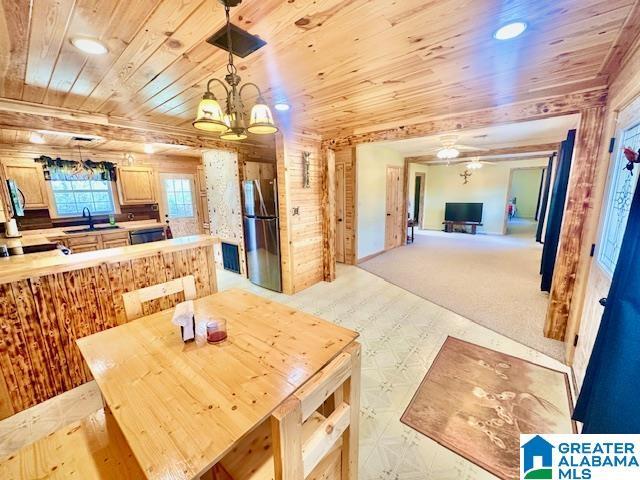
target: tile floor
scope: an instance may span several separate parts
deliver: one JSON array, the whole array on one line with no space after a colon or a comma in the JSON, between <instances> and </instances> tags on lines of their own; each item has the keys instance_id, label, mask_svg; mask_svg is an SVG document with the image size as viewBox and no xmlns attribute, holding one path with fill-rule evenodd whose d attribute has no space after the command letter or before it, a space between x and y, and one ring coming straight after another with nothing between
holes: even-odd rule
<instances>
[{"instance_id":1,"label":"tile floor","mask_svg":"<svg viewBox=\"0 0 640 480\"><path fill-rule=\"evenodd\" d=\"M364 480L469 480L494 479L492 475L398 421L443 342L450 335L532 361L555 369L567 371L567 367L548 357L391 284L359 268L339 265L337 281L330 283L321 283L293 296L286 296L256 287L240 276L223 271L219 272L219 289L244 288L358 331L363 348L361 413L360 478ZM91 382L0 422L0 455L5 455L100 408L100 397L95 383Z\"/></svg>"}]
</instances>

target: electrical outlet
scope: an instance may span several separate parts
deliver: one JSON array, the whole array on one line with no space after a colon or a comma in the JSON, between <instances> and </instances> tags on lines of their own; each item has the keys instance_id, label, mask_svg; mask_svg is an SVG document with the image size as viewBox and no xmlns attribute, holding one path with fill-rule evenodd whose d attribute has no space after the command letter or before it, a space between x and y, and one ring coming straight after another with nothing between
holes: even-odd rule
<instances>
[{"instance_id":1,"label":"electrical outlet","mask_svg":"<svg viewBox=\"0 0 640 480\"><path fill-rule=\"evenodd\" d=\"M293 207L292 210L292 216L295 216L299 215L299 207Z\"/></svg>"}]
</instances>

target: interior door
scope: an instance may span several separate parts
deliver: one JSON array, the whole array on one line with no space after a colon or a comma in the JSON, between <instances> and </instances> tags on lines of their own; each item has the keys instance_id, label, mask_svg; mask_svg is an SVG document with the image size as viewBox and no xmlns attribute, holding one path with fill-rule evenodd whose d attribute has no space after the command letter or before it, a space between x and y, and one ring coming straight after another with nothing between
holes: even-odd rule
<instances>
[{"instance_id":1,"label":"interior door","mask_svg":"<svg viewBox=\"0 0 640 480\"><path fill-rule=\"evenodd\" d=\"M402 182L403 174L402 167L391 167L387 167L386 178L386 212L385 235L385 249L393 248L401 245L405 229L404 227L402 201L403 203L403 195Z\"/></svg>"},{"instance_id":2,"label":"interior door","mask_svg":"<svg viewBox=\"0 0 640 480\"><path fill-rule=\"evenodd\" d=\"M344 164L338 164L335 169L336 179L336 258L336 262L345 263L345 173Z\"/></svg>"},{"instance_id":3,"label":"interior door","mask_svg":"<svg viewBox=\"0 0 640 480\"><path fill-rule=\"evenodd\" d=\"M195 175L191 174L171 173L161 173L160 178L163 210L164 216L169 218L172 233L174 237L193 235L198 234L199 230L197 212L197 204L195 194Z\"/></svg>"},{"instance_id":4,"label":"interior door","mask_svg":"<svg viewBox=\"0 0 640 480\"><path fill-rule=\"evenodd\" d=\"M636 102L620 114L618 122L619 128L616 134L616 141L608 177L609 181L600 213L600 225L597 243L590 270L582 316L573 362L573 368L578 386L581 388L604 310L599 300L606 298L610 289L613 272L618 261L619 250L626 227L631 202L638 180L637 171L632 176L624 168L627 163L622 152L623 146L628 146L637 151L640 147L640 102Z\"/></svg>"}]
</instances>

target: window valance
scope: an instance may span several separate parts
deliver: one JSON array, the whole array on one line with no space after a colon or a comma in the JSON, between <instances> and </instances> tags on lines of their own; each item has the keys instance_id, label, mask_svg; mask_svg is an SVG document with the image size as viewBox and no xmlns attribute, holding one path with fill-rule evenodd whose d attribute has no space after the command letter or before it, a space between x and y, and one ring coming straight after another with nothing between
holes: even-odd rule
<instances>
[{"instance_id":1,"label":"window valance","mask_svg":"<svg viewBox=\"0 0 640 480\"><path fill-rule=\"evenodd\" d=\"M53 180L101 180L116 181L116 164L109 162L96 162L87 159L82 161L62 159L58 157L54 159L43 155L33 160L44 165L46 179Z\"/></svg>"}]
</instances>

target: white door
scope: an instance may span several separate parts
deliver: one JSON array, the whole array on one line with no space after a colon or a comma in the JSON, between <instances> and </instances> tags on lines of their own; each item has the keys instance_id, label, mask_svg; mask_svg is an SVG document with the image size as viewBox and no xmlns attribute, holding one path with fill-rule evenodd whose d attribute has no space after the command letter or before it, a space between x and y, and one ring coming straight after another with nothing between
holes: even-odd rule
<instances>
[{"instance_id":1,"label":"white door","mask_svg":"<svg viewBox=\"0 0 640 480\"><path fill-rule=\"evenodd\" d=\"M160 173L160 180L164 215L168 215L172 232L174 237L194 235L199 233L197 217L197 211L195 195L195 175L190 174L170 173Z\"/></svg>"},{"instance_id":2,"label":"white door","mask_svg":"<svg viewBox=\"0 0 640 480\"><path fill-rule=\"evenodd\" d=\"M637 164L632 176L625 168L627 162L622 152L623 147L629 146L638 152L640 145L640 102L636 102L620 114L618 121L619 128L616 133L616 140L608 176L609 180L600 215L600 227L595 251L590 270L578 339L575 351L573 366L579 389L582 385L598 331L604 308L599 301L607 297L611 284L612 276L617 263L622 240L625 231L632 199L640 172Z\"/></svg>"},{"instance_id":3,"label":"white door","mask_svg":"<svg viewBox=\"0 0 640 480\"><path fill-rule=\"evenodd\" d=\"M345 263L345 180L345 171L344 164L336 164L335 172L336 176L336 234L335 238L336 242L336 261L340 263Z\"/></svg>"}]
</instances>

